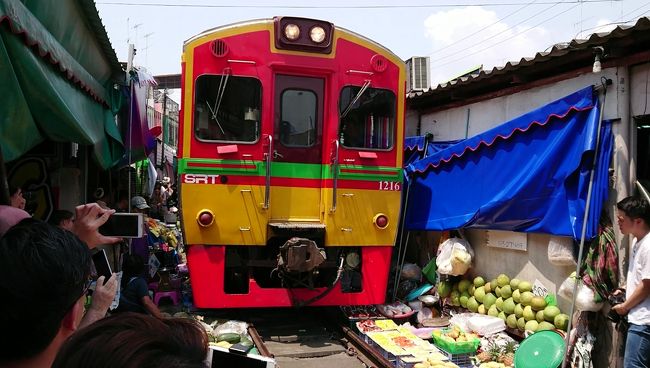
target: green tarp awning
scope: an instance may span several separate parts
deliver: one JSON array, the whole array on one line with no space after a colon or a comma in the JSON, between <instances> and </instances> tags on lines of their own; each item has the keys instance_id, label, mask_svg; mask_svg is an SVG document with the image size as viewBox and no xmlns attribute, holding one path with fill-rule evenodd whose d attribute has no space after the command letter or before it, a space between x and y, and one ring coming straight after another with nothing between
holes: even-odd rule
<instances>
[{"instance_id":1,"label":"green tarp awning","mask_svg":"<svg viewBox=\"0 0 650 368\"><path fill-rule=\"evenodd\" d=\"M0 144L5 160L10 161L17 158L45 139L62 142L72 142L92 146L96 160L104 168L109 168L118 162L123 153L122 141L111 108L114 101L119 101L111 81L103 81L103 85L71 56L24 4L14 0L0 0ZM67 37L75 37L74 33Z\"/></svg>"}]
</instances>

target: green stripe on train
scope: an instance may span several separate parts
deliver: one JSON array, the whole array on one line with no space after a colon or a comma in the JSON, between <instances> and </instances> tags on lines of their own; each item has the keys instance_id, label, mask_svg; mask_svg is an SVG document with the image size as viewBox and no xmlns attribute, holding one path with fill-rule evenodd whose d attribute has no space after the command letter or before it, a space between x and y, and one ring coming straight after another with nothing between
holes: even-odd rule
<instances>
[{"instance_id":1,"label":"green stripe on train","mask_svg":"<svg viewBox=\"0 0 650 368\"><path fill-rule=\"evenodd\" d=\"M208 174L231 175L254 176L266 176L265 162L245 160L224 160L202 159L179 159L178 164L179 174L189 173ZM273 177L282 177L302 179L318 179L322 178L329 179L333 179L331 165L281 162L272 162L271 173ZM361 165L339 165L339 179L372 181L375 180L386 180L388 179L402 181L403 177L403 173L401 169L389 167L385 167ZM341 170L361 170L374 171L374 173L352 172L341 172ZM233 167L215 167L210 165L237 165L246 166L241 168ZM207 166L191 166L191 164L205 165Z\"/></svg>"}]
</instances>

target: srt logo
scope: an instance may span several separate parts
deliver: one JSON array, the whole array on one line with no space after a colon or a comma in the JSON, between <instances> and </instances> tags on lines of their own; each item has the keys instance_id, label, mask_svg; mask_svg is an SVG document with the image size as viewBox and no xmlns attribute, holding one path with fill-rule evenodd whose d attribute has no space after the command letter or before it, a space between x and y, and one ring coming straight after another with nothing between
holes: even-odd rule
<instances>
[{"instance_id":1,"label":"srt logo","mask_svg":"<svg viewBox=\"0 0 650 368\"><path fill-rule=\"evenodd\" d=\"M218 182L219 175L196 174L183 174L183 183L192 184L217 184Z\"/></svg>"}]
</instances>

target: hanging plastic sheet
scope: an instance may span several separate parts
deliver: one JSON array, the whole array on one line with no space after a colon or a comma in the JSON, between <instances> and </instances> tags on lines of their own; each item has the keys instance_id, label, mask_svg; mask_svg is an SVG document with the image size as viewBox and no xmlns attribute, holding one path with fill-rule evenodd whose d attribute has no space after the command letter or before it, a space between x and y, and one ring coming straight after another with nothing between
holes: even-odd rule
<instances>
[{"instance_id":1,"label":"hanging plastic sheet","mask_svg":"<svg viewBox=\"0 0 650 368\"><path fill-rule=\"evenodd\" d=\"M590 86L471 138L462 141L430 156L409 164L406 169L413 182L407 206L406 227L410 230L447 230L461 228L474 228L546 233L563 236L580 237L586 201L590 170L595 149L599 114L598 97ZM596 235L599 215L608 190L608 170L612 149L611 123L604 122L601 129L601 143L586 235L589 239Z\"/></svg>"}]
</instances>

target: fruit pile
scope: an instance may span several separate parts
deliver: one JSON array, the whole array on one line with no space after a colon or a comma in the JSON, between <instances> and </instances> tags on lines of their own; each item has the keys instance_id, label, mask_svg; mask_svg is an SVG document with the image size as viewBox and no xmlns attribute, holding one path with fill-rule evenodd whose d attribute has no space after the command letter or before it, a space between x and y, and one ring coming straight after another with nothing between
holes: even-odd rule
<instances>
[{"instance_id":1,"label":"fruit pile","mask_svg":"<svg viewBox=\"0 0 650 368\"><path fill-rule=\"evenodd\" d=\"M478 339L478 335L471 333L467 333L461 330L459 326L453 325L450 329L444 330L434 330L433 334L445 341L453 343L454 342L461 342L472 341Z\"/></svg>"},{"instance_id":2,"label":"fruit pile","mask_svg":"<svg viewBox=\"0 0 650 368\"><path fill-rule=\"evenodd\" d=\"M532 331L560 329L566 331L569 316L560 311L559 307L548 305L544 297L533 295L532 290L532 283L514 278L510 279L506 274L501 274L495 279L487 283L484 278L479 276L472 281L463 279L455 283L448 281L442 281L436 287L441 298L446 298L452 306L461 306L471 311L500 318L505 321L508 327L515 329Z\"/></svg>"},{"instance_id":3,"label":"fruit pile","mask_svg":"<svg viewBox=\"0 0 650 368\"><path fill-rule=\"evenodd\" d=\"M508 367L513 366L515 349L517 344L514 342L509 342L502 347L494 343L489 344L485 350L475 356L481 364L478 368L487 368Z\"/></svg>"}]
</instances>

